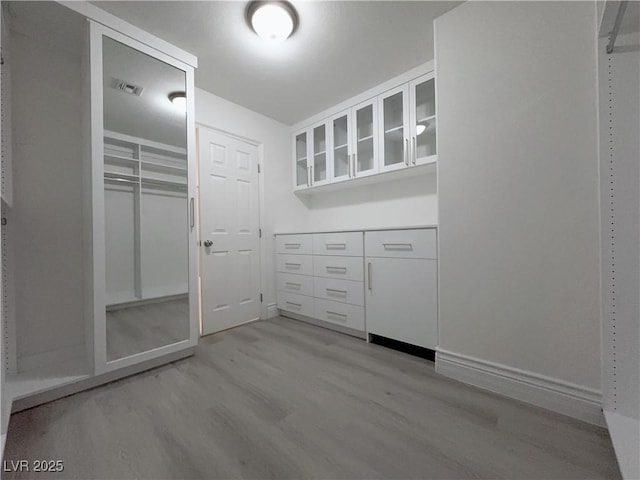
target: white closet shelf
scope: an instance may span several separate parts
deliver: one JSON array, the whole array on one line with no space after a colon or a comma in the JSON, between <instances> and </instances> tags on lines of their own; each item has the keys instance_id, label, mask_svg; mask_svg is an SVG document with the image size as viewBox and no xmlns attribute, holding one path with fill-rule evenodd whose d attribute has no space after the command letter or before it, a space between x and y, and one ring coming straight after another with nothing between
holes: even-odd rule
<instances>
[{"instance_id":1,"label":"white closet shelf","mask_svg":"<svg viewBox=\"0 0 640 480\"><path fill-rule=\"evenodd\" d=\"M150 161L146 160L141 160L141 164L143 168L147 165L149 165L153 167L151 168L156 168L160 169L160 168L169 170L176 171L186 174L187 172L187 168L185 167L173 166Z\"/></svg>"},{"instance_id":2,"label":"white closet shelf","mask_svg":"<svg viewBox=\"0 0 640 480\"><path fill-rule=\"evenodd\" d=\"M315 155L316 156L324 155L326 152L327 151L319 151L321 152L316 152Z\"/></svg>"},{"instance_id":3,"label":"white closet shelf","mask_svg":"<svg viewBox=\"0 0 640 480\"><path fill-rule=\"evenodd\" d=\"M431 115L418 120L417 123L421 123L428 122L436 119L436 115Z\"/></svg>"},{"instance_id":4,"label":"white closet shelf","mask_svg":"<svg viewBox=\"0 0 640 480\"><path fill-rule=\"evenodd\" d=\"M399 126L392 127L388 129L385 130L385 134L393 133L394 132L400 131L402 130L404 126L403 125L399 125Z\"/></svg>"},{"instance_id":5,"label":"white closet shelf","mask_svg":"<svg viewBox=\"0 0 640 480\"><path fill-rule=\"evenodd\" d=\"M5 377L5 386L7 398L11 401L22 398L90 378L91 374L86 366L82 366L76 361L67 363L63 365L48 365L44 367L12 375L7 374Z\"/></svg>"},{"instance_id":6,"label":"white closet shelf","mask_svg":"<svg viewBox=\"0 0 640 480\"><path fill-rule=\"evenodd\" d=\"M139 177L135 175L131 175L127 174L112 172L105 171L104 176L105 180L124 181L136 183L139 183Z\"/></svg>"},{"instance_id":7,"label":"white closet shelf","mask_svg":"<svg viewBox=\"0 0 640 480\"><path fill-rule=\"evenodd\" d=\"M358 142L363 142L374 139L373 138L373 135L371 135L358 139Z\"/></svg>"},{"instance_id":8,"label":"white closet shelf","mask_svg":"<svg viewBox=\"0 0 640 480\"><path fill-rule=\"evenodd\" d=\"M334 147L334 150L343 149L341 148L345 148L349 145L346 143L345 143L344 144L337 146Z\"/></svg>"},{"instance_id":9,"label":"white closet shelf","mask_svg":"<svg viewBox=\"0 0 640 480\"><path fill-rule=\"evenodd\" d=\"M140 160L126 157L107 154L105 154L104 157L105 162L114 162L132 164L137 164Z\"/></svg>"}]
</instances>

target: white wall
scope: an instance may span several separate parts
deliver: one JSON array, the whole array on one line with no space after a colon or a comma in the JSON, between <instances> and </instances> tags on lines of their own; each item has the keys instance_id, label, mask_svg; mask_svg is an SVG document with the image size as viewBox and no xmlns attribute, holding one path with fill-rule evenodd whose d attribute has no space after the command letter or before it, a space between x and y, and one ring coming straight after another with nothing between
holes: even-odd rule
<instances>
[{"instance_id":1,"label":"white wall","mask_svg":"<svg viewBox=\"0 0 640 480\"><path fill-rule=\"evenodd\" d=\"M395 227L437 224L437 188L436 175L433 173L404 179L351 188L312 196L302 199L308 207L309 230L332 230L374 227Z\"/></svg>"},{"instance_id":2,"label":"white wall","mask_svg":"<svg viewBox=\"0 0 640 480\"><path fill-rule=\"evenodd\" d=\"M78 90L81 76L79 51L70 51L34 30L28 34L11 32L12 55L14 202L11 218L15 220L8 226L14 249L18 369L45 366L53 355L58 360L84 355L83 286L83 246L82 157L79 139L81 108L81 97Z\"/></svg>"},{"instance_id":3,"label":"white wall","mask_svg":"<svg viewBox=\"0 0 640 480\"><path fill-rule=\"evenodd\" d=\"M268 305L276 304L275 273L275 249L273 234L277 231L303 230L307 228L307 210L304 204L292 193L291 140L289 127L274 120L223 99L202 89L196 89L196 123L215 128L262 144L264 184L264 204L263 235L265 248L262 253L263 277L267 279L264 303Z\"/></svg>"},{"instance_id":4,"label":"white wall","mask_svg":"<svg viewBox=\"0 0 640 480\"><path fill-rule=\"evenodd\" d=\"M439 133L440 347L447 351L512 369L510 373L533 374L537 383L584 394L595 416L601 387L600 364L599 212L598 199L596 36L596 4L579 2L467 2L436 20L436 56Z\"/></svg>"}]
</instances>

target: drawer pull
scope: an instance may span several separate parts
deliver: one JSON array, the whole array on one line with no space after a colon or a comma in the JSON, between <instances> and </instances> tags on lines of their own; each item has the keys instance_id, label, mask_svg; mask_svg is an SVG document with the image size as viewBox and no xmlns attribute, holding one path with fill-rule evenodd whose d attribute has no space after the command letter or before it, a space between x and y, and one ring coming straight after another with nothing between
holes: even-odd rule
<instances>
[{"instance_id":1,"label":"drawer pull","mask_svg":"<svg viewBox=\"0 0 640 480\"><path fill-rule=\"evenodd\" d=\"M297 283L285 282L285 285L291 287L298 288L302 286L300 283Z\"/></svg>"},{"instance_id":2,"label":"drawer pull","mask_svg":"<svg viewBox=\"0 0 640 480\"><path fill-rule=\"evenodd\" d=\"M336 289L326 288L327 294L334 293L342 295L343 295L346 297L348 292L344 290L340 290Z\"/></svg>"},{"instance_id":3,"label":"drawer pull","mask_svg":"<svg viewBox=\"0 0 640 480\"><path fill-rule=\"evenodd\" d=\"M370 262L368 262L368 288L371 292L372 290L372 263Z\"/></svg>"},{"instance_id":4,"label":"drawer pull","mask_svg":"<svg viewBox=\"0 0 640 480\"><path fill-rule=\"evenodd\" d=\"M301 266L301 264L299 263L295 263L285 262L285 266L289 268L289 267L294 268L300 268Z\"/></svg>"},{"instance_id":5,"label":"drawer pull","mask_svg":"<svg viewBox=\"0 0 640 480\"><path fill-rule=\"evenodd\" d=\"M301 245L300 243L285 243L285 248L288 249L299 249Z\"/></svg>"},{"instance_id":6,"label":"drawer pull","mask_svg":"<svg viewBox=\"0 0 640 480\"><path fill-rule=\"evenodd\" d=\"M412 244L410 243L383 243L384 248L388 250L390 249L401 250L412 250Z\"/></svg>"},{"instance_id":7,"label":"drawer pull","mask_svg":"<svg viewBox=\"0 0 640 480\"><path fill-rule=\"evenodd\" d=\"M292 302L288 301L284 302L289 305L290 305L300 308L302 307L302 304Z\"/></svg>"},{"instance_id":8,"label":"drawer pull","mask_svg":"<svg viewBox=\"0 0 640 480\"><path fill-rule=\"evenodd\" d=\"M326 309L326 313L330 316L338 317L338 319L342 321L346 321L347 317L347 315L346 314L342 314L335 312L327 310Z\"/></svg>"},{"instance_id":9,"label":"drawer pull","mask_svg":"<svg viewBox=\"0 0 640 480\"><path fill-rule=\"evenodd\" d=\"M340 267L326 266L326 268L327 272L334 271L336 271L340 273L345 273L347 272L347 268L345 267Z\"/></svg>"},{"instance_id":10,"label":"drawer pull","mask_svg":"<svg viewBox=\"0 0 640 480\"><path fill-rule=\"evenodd\" d=\"M345 250L346 248L346 244L344 243L337 243L333 244L329 243L326 243L325 246L327 250Z\"/></svg>"}]
</instances>

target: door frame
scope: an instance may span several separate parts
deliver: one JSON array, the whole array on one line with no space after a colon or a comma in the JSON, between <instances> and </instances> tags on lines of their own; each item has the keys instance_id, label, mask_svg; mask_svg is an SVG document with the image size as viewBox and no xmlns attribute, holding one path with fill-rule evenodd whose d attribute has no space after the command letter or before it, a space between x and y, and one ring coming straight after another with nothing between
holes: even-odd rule
<instances>
[{"instance_id":1,"label":"door frame","mask_svg":"<svg viewBox=\"0 0 640 480\"><path fill-rule=\"evenodd\" d=\"M258 213L258 227L262 233L259 237L258 247L261 302L260 303L260 320L268 319L268 306L265 301L266 271L265 258L263 254L266 250L264 243L266 237L264 233L264 175L265 171L264 160L264 143L251 138L248 138L226 130L218 128L203 122L196 121L196 207L196 218L197 254L197 270L198 314L199 336L203 336L202 282L201 225L200 180L201 176L200 161L200 129L208 129L238 141L244 142L256 147L258 151L257 165L259 169L258 178L258 200L259 204Z\"/></svg>"}]
</instances>

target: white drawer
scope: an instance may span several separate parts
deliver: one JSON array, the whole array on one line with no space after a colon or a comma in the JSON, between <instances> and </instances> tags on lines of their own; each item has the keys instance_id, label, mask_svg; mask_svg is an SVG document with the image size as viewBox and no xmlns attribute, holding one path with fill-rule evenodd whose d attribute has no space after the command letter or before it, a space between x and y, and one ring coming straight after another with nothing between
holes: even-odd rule
<instances>
[{"instance_id":1,"label":"white drawer","mask_svg":"<svg viewBox=\"0 0 640 480\"><path fill-rule=\"evenodd\" d=\"M325 277L334 278L357 281L363 281L363 257L322 256L313 256L313 275L317 277Z\"/></svg>"},{"instance_id":2,"label":"white drawer","mask_svg":"<svg viewBox=\"0 0 640 480\"><path fill-rule=\"evenodd\" d=\"M301 274L302 275L313 275L313 257L310 255L298 255L278 254L276 257L276 267L278 272Z\"/></svg>"},{"instance_id":3,"label":"white drawer","mask_svg":"<svg viewBox=\"0 0 640 480\"><path fill-rule=\"evenodd\" d=\"M356 330L361 331L365 331L364 312L364 307L337 302L319 299L317 297L314 301L315 305L315 318L324 321L350 328Z\"/></svg>"},{"instance_id":4,"label":"white drawer","mask_svg":"<svg viewBox=\"0 0 640 480\"><path fill-rule=\"evenodd\" d=\"M334 279L332 278L314 277L314 297L321 299L346 303L355 305L364 306L364 283L355 281Z\"/></svg>"},{"instance_id":5,"label":"white drawer","mask_svg":"<svg viewBox=\"0 0 640 480\"><path fill-rule=\"evenodd\" d=\"M303 254L310 255L312 254L313 234L297 234L295 235L276 235L276 253L285 254Z\"/></svg>"},{"instance_id":6,"label":"white drawer","mask_svg":"<svg viewBox=\"0 0 640 480\"><path fill-rule=\"evenodd\" d=\"M304 296L304 295L295 294L279 291L277 293L277 307L281 310L308 316L313 318L314 314L314 301L313 297Z\"/></svg>"},{"instance_id":7,"label":"white drawer","mask_svg":"<svg viewBox=\"0 0 640 480\"><path fill-rule=\"evenodd\" d=\"M436 244L436 229L431 229L395 230L383 231L365 232L365 256L373 257L410 258L437 259Z\"/></svg>"},{"instance_id":8,"label":"white drawer","mask_svg":"<svg viewBox=\"0 0 640 480\"><path fill-rule=\"evenodd\" d=\"M348 256L363 256L363 236L362 232L348 232L344 233L335 233L313 234L313 255L319 255Z\"/></svg>"},{"instance_id":9,"label":"white drawer","mask_svg":"<svg viewBox=\"0 0 640 480\"><path fill-rule=\"evenodd\" d=\"M293 274L278 272L277 275L277 290L286 292L299 294L309 296L314 296L314 282L312 276Z\"/></svg>"}]
</instances>

